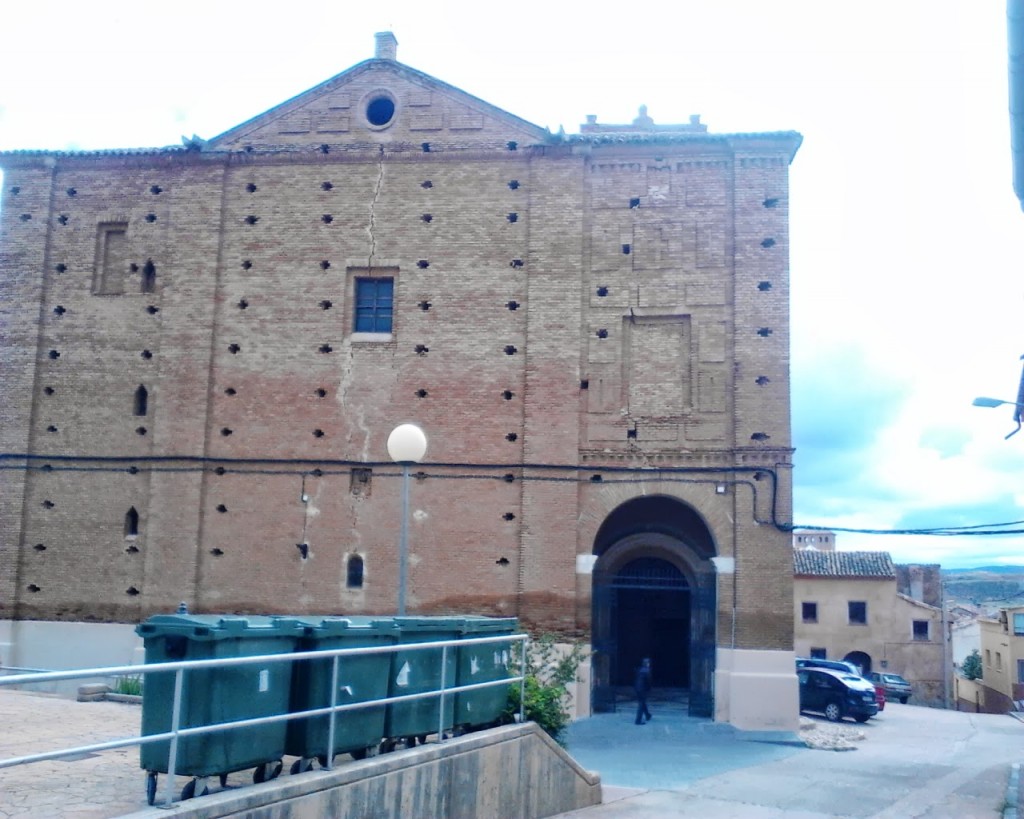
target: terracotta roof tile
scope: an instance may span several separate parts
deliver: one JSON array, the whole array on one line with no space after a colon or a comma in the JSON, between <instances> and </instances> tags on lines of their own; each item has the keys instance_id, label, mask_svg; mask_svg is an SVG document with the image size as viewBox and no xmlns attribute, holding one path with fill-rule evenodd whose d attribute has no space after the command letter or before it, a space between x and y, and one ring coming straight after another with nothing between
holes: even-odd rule
<instances>
[{"instance_id":1,"label":"terracotta roof tile","mask_svg":"<svg viewBox=\"0 0 1024 819\"><path fill-rule=\"evenodd\" d=\"M888 552L863 551L820 551L812 549L796 549L794 553L794 575L809 577L851 577L896 578L895 567Z\"/></svg>"}]
</instances>

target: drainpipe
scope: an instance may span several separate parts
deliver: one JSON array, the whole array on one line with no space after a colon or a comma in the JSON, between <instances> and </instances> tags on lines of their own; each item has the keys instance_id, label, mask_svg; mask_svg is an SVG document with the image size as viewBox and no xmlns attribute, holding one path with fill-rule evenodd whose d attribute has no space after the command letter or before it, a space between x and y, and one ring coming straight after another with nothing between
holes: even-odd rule
<instances>
[{"instance_id":1,"label":"drainpipe","mask_svg":"<svg viewBox=\"0 0 1024 819\"><path fill-rule=\"evenodd\" d=\"M942 636L943 702L946 709L950 709L950 676L951 670L949 660L949 642L951 638L951 629L947 619L944 583L941 577L941 568L940 570L940 603Z\"/></svg>"}]
</instances>

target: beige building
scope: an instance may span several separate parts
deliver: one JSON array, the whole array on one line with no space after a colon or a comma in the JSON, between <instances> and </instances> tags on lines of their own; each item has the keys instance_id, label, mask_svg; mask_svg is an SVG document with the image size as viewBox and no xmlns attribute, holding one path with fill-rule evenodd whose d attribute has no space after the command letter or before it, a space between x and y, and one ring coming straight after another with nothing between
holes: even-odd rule
<instances>
[{"instance_id":1,"label":"beige building","mask_svg":"<svg viewBox=\"0 0 1024 819\"><path fill-rule=\"evenodd\" d=\"M996 618L979 618L983 678L979 680L981 699L978 710L989 713L1003 713L1013 710L1021 710L1014 704L1024 700L1024 606L1002 609Z\"/></svg>"},{"instance_id":2,"label":"beige building","mask_svg":"<svg viewBox=\"0 0 1024 819\"><path fill-rule=\"evenodd\" d=\"M912 703L941 705L946 701L948 685L948 652L944 639L943 618L937 583L930 582L932 576L938 577L938 566L895 566L887 552L846 552L824 551L813 549L794 549L795 648L797 656L847 660L860 667L865 674L872 671L900 674L913 685ZM910 591L921 592L912 597Z\"/></svg>"}]
</instances>

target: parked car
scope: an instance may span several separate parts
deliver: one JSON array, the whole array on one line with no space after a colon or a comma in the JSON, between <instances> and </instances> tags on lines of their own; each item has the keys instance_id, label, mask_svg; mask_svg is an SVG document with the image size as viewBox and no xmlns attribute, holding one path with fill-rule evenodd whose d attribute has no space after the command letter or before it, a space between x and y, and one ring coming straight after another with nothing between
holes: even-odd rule
<instances>
[{"instance_id":1,"label":"parked car","mask_svg":"<svg viewBox=\"0 0 1024 819\"><path fill-rule=\"evenodd\" d=\"M846 717L851 717L856 721L862 723L879 713L873 684L856 674L828 669L804 667L798 670L800 709L823 714L828 720L837 722Z\"/></svg>"},{"instance_id":2,"label":"parked car","mask_svg":"<svg viewBox=\"0 0 1024 819\"><path fill-rule=\"evenodd\" d=\"M851 673L857 676L861 676L860 670L853 664L847 661L831 660L820 658L796 658L796 665L797 669L806 667L821 668L826 668L843 672Z\"/></svg>"},{"instance_id":3,"label":"parked car","mask_svg":"<svg viewBox=\"0 0 1024 819\"><path fill-rule=\"evenodd\" d=\"M843 672L847 672L867 680L866 676L861 674L860 669L852 663L844 660L830 660L819 658L796 658L797 669L804 668L825 668ZM879 712L884 710L886 699L884 687L879 683L873 683Z\"/></svg>"},{"instance_id":4,"label":"parked car","mask_svg":"<svg viewBox=\"0 0 1024 819\"><path fill-rule=\"evenodd\" d=\"M900 703L905 704L912 694L912 687L901 675L882 672L869 672L869 678L872 682L882 686L884 688L886 695L889 699L897 699Z\"/></svg>"}]
</instances>

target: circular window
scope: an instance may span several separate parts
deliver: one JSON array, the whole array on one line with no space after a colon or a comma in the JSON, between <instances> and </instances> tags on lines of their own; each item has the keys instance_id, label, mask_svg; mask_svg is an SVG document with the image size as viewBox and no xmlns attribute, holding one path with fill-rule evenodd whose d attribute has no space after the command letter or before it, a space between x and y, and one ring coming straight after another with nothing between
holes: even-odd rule
<instances>
[{"instance_id":1,"label":"circular window","mask_svg":"<svg viewBox=\"0 0 1024 819\"><path fill-rule=\"evenodd\" d=\"M366 116L369 123L374 126L379 127L385 126L391 122L395 113L395 105L394 101L390 96L382 95L378 95L369 100L366 106Z\"/></svg>"}]
</instances>

